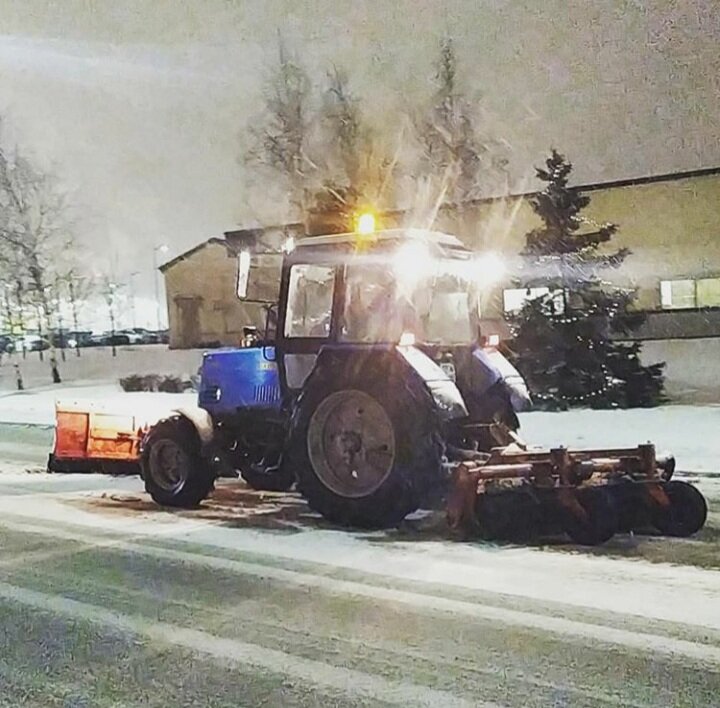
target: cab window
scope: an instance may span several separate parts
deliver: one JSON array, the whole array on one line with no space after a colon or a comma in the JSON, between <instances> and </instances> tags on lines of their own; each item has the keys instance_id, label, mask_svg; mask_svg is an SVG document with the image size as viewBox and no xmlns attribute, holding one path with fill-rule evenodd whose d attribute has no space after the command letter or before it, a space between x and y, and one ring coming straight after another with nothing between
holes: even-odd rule
<instances>
[{"instance_id":1,"label":"cab window","mask_svg":"<svg viewBox=\"0 0 720 708\"><path fill-rule=\"evenodd\" d=\"M335 272L334 267L308 264L293 265L290 272L287 311L286 315L284 333L286 337L311 337L324 338L329 336L334 292Z\"/></svg>"}]
</instances>

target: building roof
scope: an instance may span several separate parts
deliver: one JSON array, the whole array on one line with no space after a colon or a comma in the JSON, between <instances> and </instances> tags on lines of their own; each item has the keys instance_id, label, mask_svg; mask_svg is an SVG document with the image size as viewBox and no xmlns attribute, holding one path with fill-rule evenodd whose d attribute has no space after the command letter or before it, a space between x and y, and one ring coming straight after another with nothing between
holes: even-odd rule
<instances>
[{"instance_id":1,"label":"building roof","mask_svg":"<svg viewBox=\"0 0 720 708\"><path fill-rule=\"evenodd\" d=\"M589 191L612 188L633 186L700 177L720 175L720 166L655 175L651 175L610 181L577 186L582 191Z\"/></svg>"},{"instance_id":2,"label":"building roof","mask_svg":"<svg viewBox=\"0 0 720 708\"><path fill-rule=\"evenodd\" d=\"M242 242L246 239L259 238L268 231L283 231L297 233L302 231L303 224L299 222L286 223L259 228L241 229L225 232L225 239L212 237L159 266L159 270L164 273L175 265L209 245L222 245L227 248L229 242ZM574 185L575 189L584 192L607 189L628 187L702 177L720 175L720 166L653 175L587 184ZM307 236L298 241L298 245L319 245L323 243L341 243L344 236L346 240L357 238L355 234L334 234L326 236ZM507 195L478 198L467 203L475 205L506 199L519 199L536 195L538 190ZM402 215L408 210L402 209L384 211L385 216ZM454 204L445 204L440 208L444 210L458 207ZM442 234L446 239L453 239L462 246L463 244L453 236Z\"/></svg>"},{"instance_id":3,"label":"building roof","mask_svg":"<svg viewBox=\"0 0 720 708\"><path fill-rule=\"evenodd\" d=\"M164 274L169 269L210 245L220 245L227 249L226 241L224 239L216 237L211 237L168 261L160 265L158 269Z\"/></svg>"},{"instance_id":4,"label":"building roof","mask_svg":"<svg viewBox=\"0 0 720 708\"><path fill-rule=\"evenodd\" d=\"M687 171L645 176L603 182L573 185L569 186L582 192L595 191L605 189L628 187L700 177L720 175L720 166ZM463 206L474 206L506 200L514 200L526 198L538 195L539 189L523 192L517 192L492 196L481 197L464 202ZM379 215L394 217L401 216L406 213L407 209L400 208L387 210ZM439 207L441 211L446 211L459 208L457 203L444 203Z\"/></svg>"}]
</instances>

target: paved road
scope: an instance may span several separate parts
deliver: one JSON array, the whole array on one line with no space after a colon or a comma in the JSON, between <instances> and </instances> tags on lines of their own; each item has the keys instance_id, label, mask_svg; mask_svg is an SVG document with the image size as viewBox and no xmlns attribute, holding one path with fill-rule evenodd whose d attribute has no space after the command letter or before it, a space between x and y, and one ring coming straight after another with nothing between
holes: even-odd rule
<instances>
[{"instance_id":1,"label":"paved road","mask_svg":"<svg viewBox=\"0 0 720 708\"><path fill-rule=\"evenodd\" d=\"M621 539L602 556L565 547L525 548L498 545L454 543L432 533L434 520L416 521L393 533L353 534L328 528L293 495L257 495L230 481L200 511L172 513L157 510L142 493L138 479L14 473L0 475L0 706L228 706L481 705L534 706L669 705L700 706L720 705L720 571L621 557L657 553L664 540ZM720 534L714 525L697 544L706 546L700 565L720 566L713 542Z\"/></svg>"}]
</instances>

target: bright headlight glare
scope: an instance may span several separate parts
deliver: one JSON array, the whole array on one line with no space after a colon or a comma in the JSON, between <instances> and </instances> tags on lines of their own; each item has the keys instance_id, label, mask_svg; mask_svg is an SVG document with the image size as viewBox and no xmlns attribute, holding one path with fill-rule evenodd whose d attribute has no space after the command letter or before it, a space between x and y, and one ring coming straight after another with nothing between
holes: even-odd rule
<instances>
[{"instance_id":1,"label":"bright headlight glare","mask_svg":"<svg viewBox=\"0 0 720 708\"><path fill-rule=\"evenodd\" d=\"M492 253L486 253L476 258L474 266L476 280L482 285L496 283L502 279L506 270L505 265L501 258L496 254Z\"/></svg>"},{"instance_id":2,"label":"bright headlight glare","mask_svg":"<svg viewBox=\"0 0 720 708\"><path fill-rule=\"evenodd\" d=\"M399 278L407 280L417 280L432 274L434 267L434 260L427 246L420 242L409 242L401 246L395 254L393 258L393 267L395 272Z\"/></svg>"},{"instance_id":3,"label":"bright headlight glare","mask_svg":"<svg viewBox=\"0 0 720 708\"><path fill-rule=\"evenodd\" d=\"M416 339L414 333L410 332L403 332L399 340L399 346L414 346Z\"/></svg>"}]
</instances>

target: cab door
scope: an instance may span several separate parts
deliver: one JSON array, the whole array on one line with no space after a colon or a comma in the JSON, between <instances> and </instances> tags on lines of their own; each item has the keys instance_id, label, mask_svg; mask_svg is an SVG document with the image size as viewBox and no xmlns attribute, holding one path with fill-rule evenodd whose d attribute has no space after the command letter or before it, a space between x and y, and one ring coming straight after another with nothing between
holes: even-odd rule
<instances>
[{"instance_id":1,"label":"cab door","mask_svg":"<svg viewBox=\"0 0 720 708\"><path fill-rule=\"evenodd\" d=\"M281 379L284 389L292 393L300 390L314 366L320 349L331 340L335 339L336 319L333 315L336 310L339 274L337 266L328 262L316 261L310 262L296 262L288 261L284 269L280 300L281 306L277 343L277 349Z\"/></svg>"}]
</instances>

